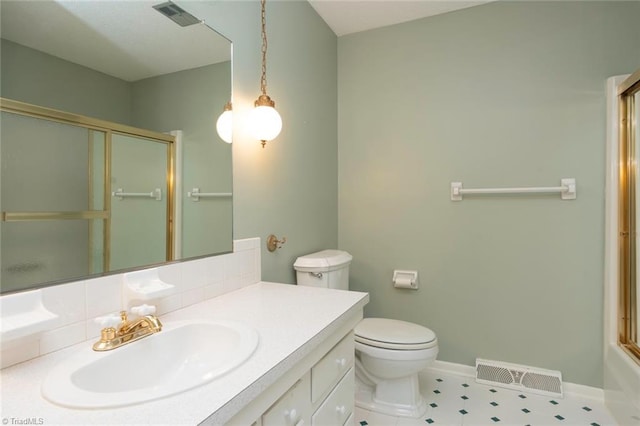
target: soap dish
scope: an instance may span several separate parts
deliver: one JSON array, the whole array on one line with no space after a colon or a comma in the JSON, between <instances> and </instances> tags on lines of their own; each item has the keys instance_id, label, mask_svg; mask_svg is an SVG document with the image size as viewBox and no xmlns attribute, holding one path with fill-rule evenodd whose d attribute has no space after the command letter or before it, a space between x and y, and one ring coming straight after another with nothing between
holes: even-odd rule
<instances>
[{"instance_id":1,"label":"soap dish","mask_svg":"<svg viewBox=\"0 0 640 426\"><path fill-rule=\"evenodd\" d=\"M147 301L168 296L174 293L175 286L163 281L159 278L157 268L152 268L139 271L132 272L124 274L123 294L125 305L132 301Z\"/></svg>"},{"instance_id":2,"label":"soap dish","mask_svg":"<svg viewBox=\"0 0 640 426\"><path fill-rule=\"evenodd\" d=\"M3 296L0 302L0 340L7 341L39 333L51 328L52 325L59 317L44 307L42 300L42 290L35 290L26 292Z\"/></svg>"}]
</instances>

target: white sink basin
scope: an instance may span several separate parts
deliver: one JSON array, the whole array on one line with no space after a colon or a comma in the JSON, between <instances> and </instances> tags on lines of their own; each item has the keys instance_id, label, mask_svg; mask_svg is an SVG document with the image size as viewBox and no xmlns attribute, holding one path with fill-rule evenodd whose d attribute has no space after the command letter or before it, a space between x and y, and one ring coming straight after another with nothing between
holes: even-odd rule
<instances>
[{"instance_id":1,"label":"white sink basin","mask_svg":"<svg viewBox=\"0 0 640 426\"><path fill-rule=\"evenodd\" d=\"M89 347L59 364L51 371L42 384L42 393L45 398L58 405L75 408L106 408L136 404L172 395L207 383L223 375L243 363L251 356L258 344L258 335L255 330L237 322L229 321L186 321L165 325L161 332L107 352L95 352Z\"/></svg>"}]
</instances>

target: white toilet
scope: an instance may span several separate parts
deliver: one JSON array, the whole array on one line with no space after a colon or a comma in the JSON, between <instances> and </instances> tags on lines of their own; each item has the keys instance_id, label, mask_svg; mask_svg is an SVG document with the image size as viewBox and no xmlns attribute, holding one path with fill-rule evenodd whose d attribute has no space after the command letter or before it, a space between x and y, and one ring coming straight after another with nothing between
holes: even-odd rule
<instances>
[{"instance_id":1,"label":"white toilet","mask_svg":"<svg viewBox=\"0 0 640 426\"><path fill-rule=\"evenodd\" d=\"M435 360L438 352L437 338L434 332L427 328L413 323L391 319L375 318L365 318L355 327L356 369L356 405L368 410L396 416L418 417L424 414L427 408L425 401L419 390L418 373ZM294 264L296 271L298 285L348 290L349 267L352 257L349 253L337 250L326 250L299 257Z\"/></svg>"}]
</instances>

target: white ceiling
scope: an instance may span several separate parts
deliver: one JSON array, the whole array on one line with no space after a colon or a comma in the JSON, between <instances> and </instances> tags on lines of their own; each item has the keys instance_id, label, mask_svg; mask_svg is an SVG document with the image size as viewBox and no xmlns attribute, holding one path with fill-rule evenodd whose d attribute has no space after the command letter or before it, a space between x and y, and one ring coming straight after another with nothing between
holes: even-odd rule
<instances>
[{"instance_id":1,"label":"white ceiling","mask_svg":"<svg viewBox=\"0 0 640 426\"><path fill-rule=\"evenodd\" d=\"M1 15L0 30L3 38L125 80L132 81L229 60L231 51L229 42L204 24L181 27L151 7L165 0L0 0ZM440 0L308 0L311 5L338 36L408 21L482 4L488 1ZM188 10L189 1L178 1L180 6Z\"/></svg>"},{"instance_id":2,"label":"white ceiling","mask_svg":"<svg viewBox=\"0 0 640 426\"><path fill-rule=\"evenodd\" d=\"M230 42L203 24L181 27L151 7L165 0L106 1L86 0L58 1L50 0L29 1L25 0L0 0L1 16L0 28L2 37L9 40L127 81L136 81L141 79L225 61L231 58Z\"/></svg>"},{"instance_id":3,"label":"white ceiling","mask_svg":"<svg viewBox=\"0 0 640 426\"><path fill-rule=\"evenodd\" d=\"M339 36L400 23L449 12L486 3L493 0L468 1L462 0L415 0L411 1L403 0L308 0L311 5L335 33Z\"/></svg>"}]
</instances>

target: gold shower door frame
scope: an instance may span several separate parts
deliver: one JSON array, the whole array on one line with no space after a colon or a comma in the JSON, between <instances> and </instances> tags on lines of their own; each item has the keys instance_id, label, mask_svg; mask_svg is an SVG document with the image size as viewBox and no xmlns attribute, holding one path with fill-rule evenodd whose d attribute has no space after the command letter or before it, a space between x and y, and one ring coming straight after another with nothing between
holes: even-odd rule
<instances>
[{"instance_id":1,"label":"gold shower door frame","mask_svg":"<svg viewBox=\"0 0 640 426\"><path fill-rule=\"evenodd\" d=\"M618 344L634 359L636 363L640 364L640 347L638 339L640 319L639 314L638 271L637 222L638 224L637 191L640 186L637 160L640 149L637 145L640 141L636 139L639 124L636 119L640 106L636 105L635 98L636 94L640 92L640 69L634 73L621 84L618 91L619 107L619 204L619 232L618 236L619 254L619 271Z\"/></svg>"},{"instance_id":2,"label":"gold shower door frame","mask_svg":"<svg viewBox=\"0 0 640 426\"><path fill-rule=\"evenodd\" d=\"M166 186L167 190L166 253L166 261L173 260L174 207L175 155L175 137L170 135L75 114L30 104L0 97L0 111L21 115L84 128L88 130L90 140L94 131L105 133L104 154L104 189L103 210L91 210L66 212L56 211L24 212L2 212L0 220L8 222L13 221L69 220L78 219L88 220L99 219L103 220L103 271L89 271L89 273L97 273L108 272L110 268L111 182L111 141L113 133L142 138L167 145L167 179ZM92 232L90 227L90 238L88 250L88 255L91 261ZM86 178L92 179L90 166L90 175ZM93 263L89 261L90 268Z\"/></svg>"}]
</instances>

